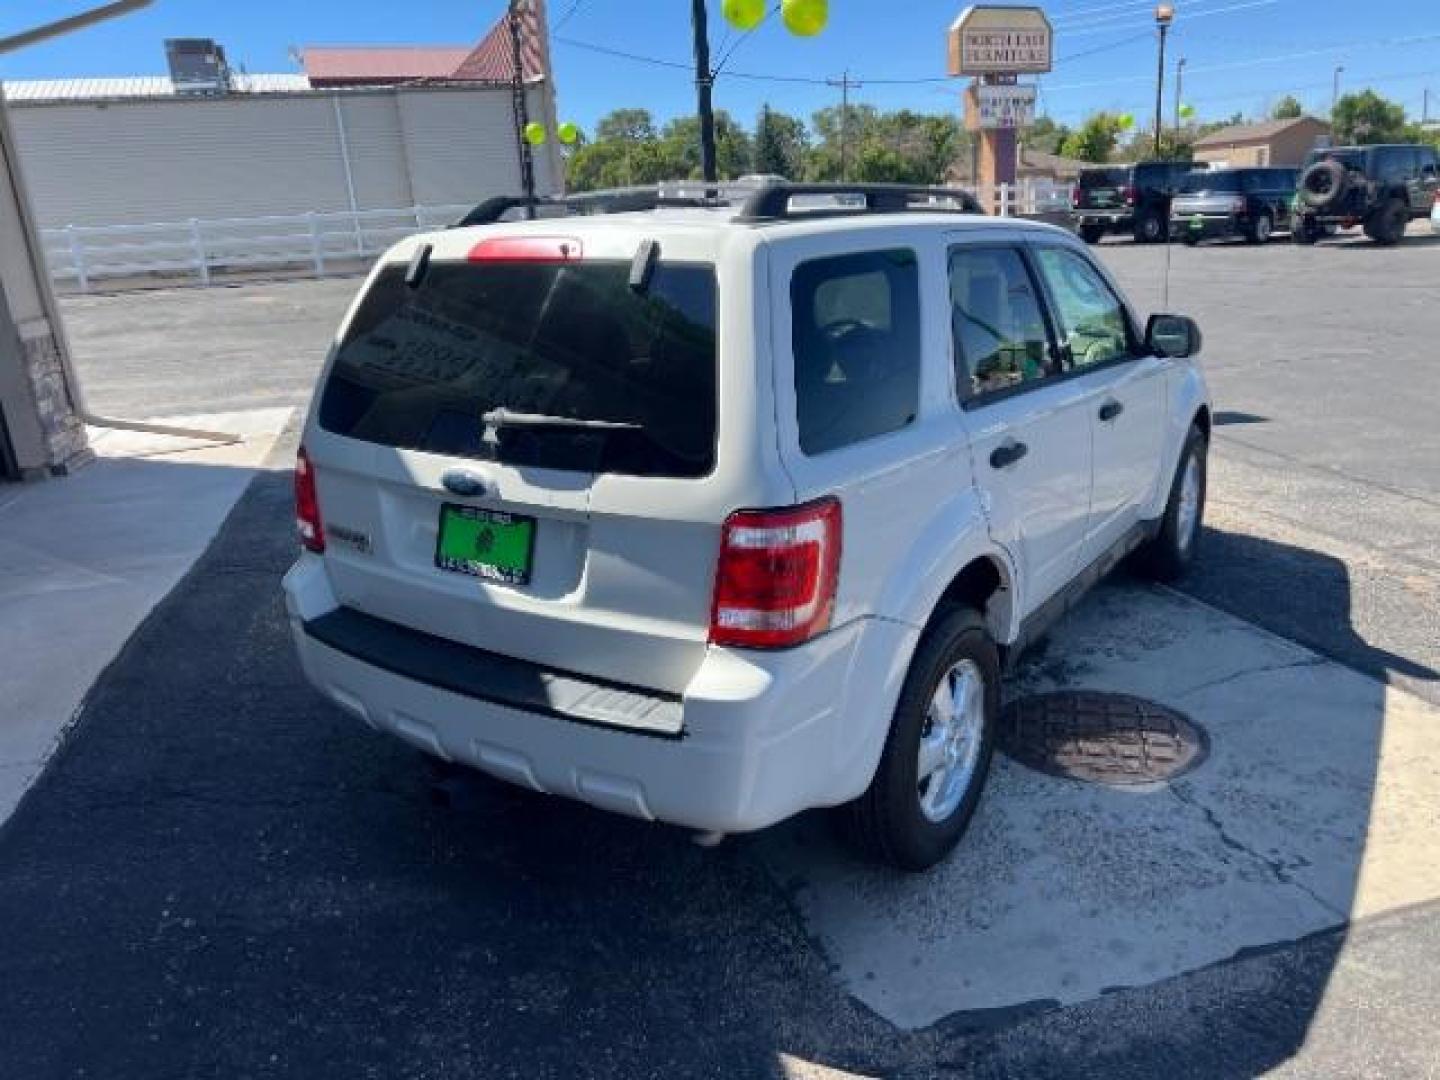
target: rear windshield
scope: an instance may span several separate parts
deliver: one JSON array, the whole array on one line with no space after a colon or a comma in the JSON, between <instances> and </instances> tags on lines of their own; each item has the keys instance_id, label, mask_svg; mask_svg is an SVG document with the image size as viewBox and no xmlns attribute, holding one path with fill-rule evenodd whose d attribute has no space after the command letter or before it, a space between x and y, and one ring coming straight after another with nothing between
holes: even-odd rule
<instances>
[{"instance_id":1,"label":"rear windshield","mask_svg":"<svg viewBox=\"0 0 1440 1080\"><path fill-rule=\"evenodd\" d=\"M1128 170L1120 168L1110 169L1082 169L1079 173L1078 181L1081 189L1116 187L1122 186L1128 183Z\"/></svg>"},{"instance_id":2,"label":"rear windshield","mask_svg":"<svg viewBox=\"0 0 1440 1080\"><path fill-rule=\"evenodd\" d=\"M1181 180L1180 191L1186 193L1240 193L1243 189L1243 175L1240 171L1219 170L1211 172L1201 172L1187 175Z\"/></svg>"},{"instance_id":3,"label":"rear windshield","mask_svg":"<svg viewBox=\"0 0 1440 1080\"><path fill-rule=\"evenodd\" d=\"M1339 151L1331 149L1314 150L1307 156L1307 165L1324 159L1333 159L1339 162L1348 169L1363 170L1364 166L1364 155L1362 150L1347 150Z\"/></svg>"},{"instance_id":4,"label":"rear windshield","mask_svg":"<svg viewBox=\"0 0 1440 1080\"><path fill-rule=\"evenodd\" d=\"M433 263L417 289L405 285L405 266L388 267L379 274L344 336L320 402L319 423L328 432L389 446L538 467L651 476L698 477L714 467L716 431L716 285L713 267L660 263L644 293L629 288L630 263L590 261L568 265L539 263ZM484 415L495 410L559 418L548 427L486 422ZM591 429L565 421L600 421L619 426Z\"/></svg>"}]
</instances>

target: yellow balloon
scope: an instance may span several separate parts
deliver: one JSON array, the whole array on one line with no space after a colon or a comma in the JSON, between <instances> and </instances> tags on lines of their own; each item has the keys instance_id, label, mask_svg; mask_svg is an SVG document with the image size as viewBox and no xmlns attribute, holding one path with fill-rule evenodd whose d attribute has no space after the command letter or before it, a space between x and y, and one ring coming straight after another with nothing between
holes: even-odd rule
<instances>
[{"instance_id":1,"label":"yellow balloon","mask_svg":"<svg viewBox=\"0 0 1440 1080\"><path fill-rule=\"evenodd\" d=\"M782 0L782 18L787 28L798 36L807 37L816 35L825 29L828 19L828 0Z\"/></svg>"},{"instance_id":2,"label":"yellow balloon","mask_svg":"<svg viewBox=\"0 0 1440 1080\"><path fill-rule=\"evenodd\" d=\"M546 140L547 135L544 126L538 122L532 121L527 123L523 131L526 141L533 146L541 146Z\"/></svg>"},{"instance_id":3,"label":"yellow balloon","mask_svg":"<svg viewBox=\"0 0 1440 1080\"><path fill-rule=\"evenodd\" d=\"M732 25L742 31L752 30L762 22L766 15L767 0L724 0L722 7L723 17Z\"/></svg>"},{"instance_id":4,"label":"yellow balloon","mask_svg":"<svg viewBox=\"0 0 1440 1080\"><path fill-rule=\"evenodd\" d=\"M574 122L567 121L561 123L558 128L557 133L559 140L564 144L569 145L573 144L578 140L580 133L578 126Z\"/></svg>"},{"instance_id":5,"label":"yellow balloon","mask_svg":"<svg viewBox=\"0 0 1440 1080\"><path fill-rule=\"evenodd\" d=\"M1182 118L1188 119L1194 116L1196 111L1193 105L1185 103L1181 105L1179 112Z\"/></svg>"},{"instance_id":6,"label":"yellow balloon","mask_svg":"<svg viewBox=\"0 0 1440 1080\"><path fill-rule=\"evenodd\" d=\"M1134 126L1135 121L1132 114L1127 113L1118 116L1118 125L1123 130L1128 130Z\"/></svg>"}]
</instances>

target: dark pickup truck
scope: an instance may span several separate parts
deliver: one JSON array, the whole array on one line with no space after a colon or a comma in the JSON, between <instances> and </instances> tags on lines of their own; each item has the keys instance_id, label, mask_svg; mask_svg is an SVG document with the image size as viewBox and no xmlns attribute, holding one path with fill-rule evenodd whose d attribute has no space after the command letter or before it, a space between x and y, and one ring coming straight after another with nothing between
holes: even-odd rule
<instances>
[{"instance_id":1,"label":"dark pickup truck","mask_svg":"<svg viewBox=\"0 0 1440 1080\"><path fill-rule=\"evenodd\" d=\"M1107 232L1131 233L1137 242L1158 242L1167 239L1171 201L1184 179L1197 170L1206 168L1204 163L1156 161L1129 165L1104 166L1080 170L1077 183L1072 192L1072 216L1076 232L1088 243L1097 243Z\"/></svg>"},{"instance_id":2,"label":"dark pickup truck","mask_svg":"<svg viewBox=\"0 0 1440 1080\"><path fill-rule=\"evenodd\" d=\"M1242 237L1251 243L1265 244L1274 231L1289 231L1298 173L1295 168L1249 167L1210 170L1187 177L1171 205L1170 235L1192 245L1206 239Z\"/></svg>"}]
</instances>

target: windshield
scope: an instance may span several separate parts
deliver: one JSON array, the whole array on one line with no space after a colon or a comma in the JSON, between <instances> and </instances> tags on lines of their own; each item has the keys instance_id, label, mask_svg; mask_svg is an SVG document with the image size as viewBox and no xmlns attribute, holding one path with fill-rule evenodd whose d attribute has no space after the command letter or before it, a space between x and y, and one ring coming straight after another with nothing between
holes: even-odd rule
<instances>
[{"instance_id":1,"label":"windshield","mask_svg":"<svg viewBox=\"0 0 1440 1080\"><path fill-rule=\"evenodd\" d=\"M1082 189L1117 187L1125 185L1128 181L1128 170L1121 168L1109 169L1084 169L1080 171L1078 179L1079 185Z\"/></svg>"},{"instance_id":2,"label":"windshield","mask_svg":"<svg viewBox=\"0 0 1440 1080\"><path fill-rule=\"evenodd\" d=\"M705 476L714 466L716 426L716 284L712 266L659 264L644 294L629 288L629 262L435 264L416 289L406 285L403 265L385 268L371 286L339 348L319 406L320 425L329 432L389 446L549 468L679 477ZM487 424L483 416L497 410L575 420L606 421L618 426Z\"/></svg>"}]
</instances>

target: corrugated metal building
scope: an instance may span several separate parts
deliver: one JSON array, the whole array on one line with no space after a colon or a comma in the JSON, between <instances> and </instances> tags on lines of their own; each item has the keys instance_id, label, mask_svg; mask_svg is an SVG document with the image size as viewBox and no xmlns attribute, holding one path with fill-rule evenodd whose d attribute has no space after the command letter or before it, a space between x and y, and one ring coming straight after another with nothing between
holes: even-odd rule
<instances>
[{"instance_id":1,"label":"corrugated metal building","mask_svg":"<svg viewBox=\"0 0 1440 1080\"><path fill-rule=\"evenodd\" d=\"M521 174L508 86L455 84L245 93L216 97L184 97L156 90L90 97L73 79L71 96L40 98L22 84L5 84L20 158L41 227L121 224L472 203L494 194L519 192ZM557 191L561 169L552 148L535 153L537 191ZM526 91L531 117L554 124L549 81L533 81Z\"/></svg>"},{"instance_id":2,"label":"corrugated metal building","mask_svg":"<svg viewBox=\"0 0 1440 1080\"><path fill-rule=\"evenodd\" d=\"M522 190L511 82L514 66L509 19L504 15L475 46L367 48L322 47L303 50L306 74L226 74L225 93L181 93L167 76L20 81L3 84L17 145L40 227L97 226L469 204ZM528 116L555 130L555 105L546 44L543 2L532 0L520 18L521 56ZM533 152L537 192L559 191L563 171L554 139Z\"/></svg>"}]
</instances>

